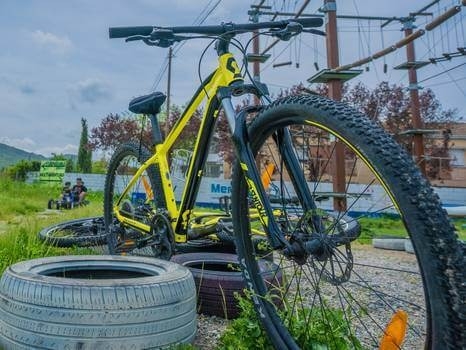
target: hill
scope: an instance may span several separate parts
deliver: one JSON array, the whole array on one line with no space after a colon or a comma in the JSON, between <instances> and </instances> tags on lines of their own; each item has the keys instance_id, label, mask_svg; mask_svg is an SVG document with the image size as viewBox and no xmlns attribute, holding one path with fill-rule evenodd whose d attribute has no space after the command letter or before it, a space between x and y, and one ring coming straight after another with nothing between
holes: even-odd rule
<instances>
[{"instance_id":1,"label":"hill","mask_svg":"<svg viewBox=\"0 0 466 350\"><path fill-rule=\"evenodd\" d=\"M7 166L14 164L22 160L44 160L48 158L34 153L29 152L1 143L0 144L0 169Z\"/></svg>"}]
</instances>

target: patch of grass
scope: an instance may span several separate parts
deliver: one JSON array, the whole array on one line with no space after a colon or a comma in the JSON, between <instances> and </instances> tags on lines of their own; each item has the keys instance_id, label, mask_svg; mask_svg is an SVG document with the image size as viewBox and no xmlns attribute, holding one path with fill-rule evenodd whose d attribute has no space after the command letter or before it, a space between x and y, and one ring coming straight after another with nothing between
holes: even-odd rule
<instances>
[{"instance_id":1,"label":"patch of grass","mask_svg":"<svg viewBox=\"0 0 466 350\"><path fill-rule=\"evenodd\" d=\"M52 186L40 184L29 184L14 181L1 177L0 180L0 220L9 220L19 215L24 215L44 210L46 208L47 202L50 198L55 198L59 193L60 195L61 188L57 186Z\"/></svg>"},{"instance_id":2,"label":"patch of grass","mask_svg":"<svg viewBox=\"0 0 466 350\"><path fill-rule=\"evenodd\" d=\"M407 232L401 219L386 215L388 216L372 217L364 217L357 219L361 226L361 234L358 239L359 242L365 244L370 244L372 239L376 237L391 236L404 238L408 236Z\"/></svg>"},{"instance_id":3,"label":"patch of grass","mask_svg":"<svg viewBox=\"0 0 466 350\"><path fill-rule=\"evenodd\" d=\"M50 246L39 240L37 233L40 229L39 221L32 218L27 218L22 224L9 230L8 232L0 235L0 274L10 265L20 261L50 256L65 255L71 255L96 254L89 249L76 247L70 248L59 248Z\"/></svg>"},{"instance_id":4,"label":"patch of grass","mask_svg":"<svg viewBox=\"0 0 466 350\"><path fill-rule=\"evenodd\" d=\"M359 218L358 220L361 226L361 234L358 240L360 243L367 244L371 243L372 238L388 236L404 238L409 236L400 218L388 216L373 217L367 217ZM466 240L466 218L452 218L451 220L461 240Z\"/></svg>"},{"instance_id":5,"label":"patch of grass","mask_svg":"<svg viewBox=\"0 0 466 350\"><path fill-rule=\"evenodd\" d=\"M466 241L466 218L453 218L452 221L453 225L454 225L458 235L459 239L463 241Z\"/></svg>"},{"instance_id":6,"label":"patch of grass","mask_svg":"<svg viewBox=\"0 0 466 350\"><path fill-rule=\"evenodd\" d=\"M52 211L46 211L47 201L51 198L56 198L60 193L61 188L40 184L27 184L0 178L0 274L10 265L20 261L48 256L94 254L90 249L77 247L65 248L51 247L38 239L38 232L43 228L61 222L77 218L102 215L102 193L89 193L89 199L91 203L87 206L70 210Z\"/></svg>"}]
</instances>

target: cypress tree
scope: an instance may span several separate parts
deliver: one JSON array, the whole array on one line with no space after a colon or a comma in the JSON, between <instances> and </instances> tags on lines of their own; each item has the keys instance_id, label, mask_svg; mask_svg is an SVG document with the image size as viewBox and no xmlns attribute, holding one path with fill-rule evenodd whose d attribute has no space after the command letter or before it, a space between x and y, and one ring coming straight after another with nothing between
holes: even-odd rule
<instances>
[{"instance_id":1,"label":"cypress tree","mask_svg":"<svg viewBox=\"0 0 466 350\"><path fill-rule=\"evenodd\" d=\"M81 119L82 128L78 153L77 166L78 171L85 173L90 173L92 170L92 152L89 146L88 141L88 129L87 120L84 118Z\"/></svg>"}]
</instances>

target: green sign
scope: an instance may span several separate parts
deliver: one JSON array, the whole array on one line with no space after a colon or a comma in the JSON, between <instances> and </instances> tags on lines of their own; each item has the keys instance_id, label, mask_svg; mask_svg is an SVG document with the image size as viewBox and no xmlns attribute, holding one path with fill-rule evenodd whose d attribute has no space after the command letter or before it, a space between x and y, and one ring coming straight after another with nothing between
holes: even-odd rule
<instances>
[{"instance_id":1,"label":"green sign","mask_svg":"<svg viewBox=\"0 0 466 350\"><path fill-rule=\"evenodd\" d=\"M57 160L53 161L51 160L41 161L41 164L39 176L39 180L42 182L54 182L61 183L65 174L66 160Z\"/></svg>"}]
</instances>

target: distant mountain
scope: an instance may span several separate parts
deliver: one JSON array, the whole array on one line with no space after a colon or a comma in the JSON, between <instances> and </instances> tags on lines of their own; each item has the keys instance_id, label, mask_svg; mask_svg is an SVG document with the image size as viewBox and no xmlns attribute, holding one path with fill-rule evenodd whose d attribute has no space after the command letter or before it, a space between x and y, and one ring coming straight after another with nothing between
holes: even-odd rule
<instances>
[{"instance_id":1,"label":"distant mountain","mask_svg":"<svg viewBox=\"0 0 466 350\"><path fill-rule=\"evenodd\" d=\"M44 160L48 158L34 153L29 152L1 143L0 144L0 169L7 166L12 165L22 160Z\"/></svg>"}]
</instances>

